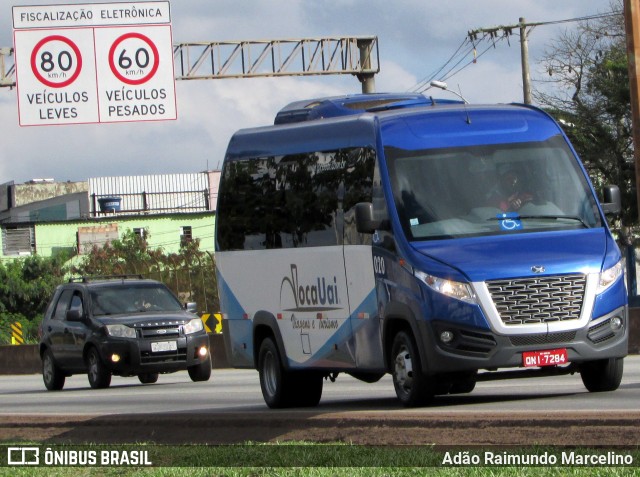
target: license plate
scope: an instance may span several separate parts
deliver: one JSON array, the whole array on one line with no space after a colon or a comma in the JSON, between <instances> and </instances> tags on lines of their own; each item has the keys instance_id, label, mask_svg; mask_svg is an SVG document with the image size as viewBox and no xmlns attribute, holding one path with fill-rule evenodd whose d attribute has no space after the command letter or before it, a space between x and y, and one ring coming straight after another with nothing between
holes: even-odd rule
<instances>
[{"instance_id":1,"label":"license plate","mask_svg":"<svg viewBox=\"0 0 640 477\"><path fill-rule=\"evenodd\" d=\"M548 366L563 365L569 362L566 348L559 349L525 352L522 355L523 363L524 367L537 367Z\"/></svg>"},{"instance_id":2,"label":"license plate","mask_svg":"<svg viewBox=\"0 0 640 477\"><path fill-rule=\"evenodd\" d=\"M151 351L154 352L177 351L177 342L175 341L165 341L163 342L152 342L151 345Z\"/></svg>"}]
</instances>

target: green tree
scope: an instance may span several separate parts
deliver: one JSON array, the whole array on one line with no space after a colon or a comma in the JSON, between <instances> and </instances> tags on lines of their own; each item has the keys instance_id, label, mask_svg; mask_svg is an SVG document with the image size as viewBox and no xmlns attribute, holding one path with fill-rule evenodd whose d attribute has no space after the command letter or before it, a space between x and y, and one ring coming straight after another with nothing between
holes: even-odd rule
<instances>
[{"instance_id":1,"label":"green tree","mask_svg":"<svg viewBox=\"0 0 640 477\"><path fill-rule=\"evenodd\" d=\"M22 324L23 334L27 341L35 341L37 334L37 329L40 323L46 307L57 285L64 281L65 268L64 263L67 257L63 256L47 258L35 255L24 258L0 263L0 343L10 343L9 323L19 322Z\"/></svg>"},{"instance_id":2,"label":"green tree","mask_svg":"<svg viewBox=\"0 0 640 477\"><path fill-rule=\"evenodd\" d=\"M113 240L100 247L94 246L81 263L70 270L75 274L89 276L138 275L163 282L183 301L195 301L200 311L213 313L219 311L214 256L200 251L198 239L181 242L180 252L167 254L161 248L151 249L148 245L148 232L144 238L127 229L120 240Z\"/></svg>"},{"instance_id":3,"label":"green tree","mask_svg":"<svg viewBox=\"0 0 640 477\"><path fill-rule=\"evenodd\" d=\"M637 226L638 213L636 196L630 100L622 0L613 0L610 4L611 15L580 23L577 29L565 32L553 41L543 60L549 78L534 93L537 102L548 110L565 125L565 130L581 158L597 190L607 184L617 184L620 188L623 201L622 221L617 226L622 234L632 237L638 233L632 228ZM624 224L624 230L619 227Z\"/></svg>"}]
</instances>

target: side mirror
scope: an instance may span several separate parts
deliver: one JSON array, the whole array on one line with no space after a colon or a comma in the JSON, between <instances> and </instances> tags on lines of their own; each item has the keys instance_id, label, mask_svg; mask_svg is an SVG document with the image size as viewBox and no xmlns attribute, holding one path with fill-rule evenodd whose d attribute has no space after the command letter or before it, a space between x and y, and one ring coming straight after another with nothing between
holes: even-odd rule
<instances>
[{"instance_id":1,"label":"side mirror","mask_svg":"<svg viewBox=\"0 0 640 477\"><path fill-rule=\"evenodd\" d=\"M373 204L369 202L362 202L355 205L355 214L356 228L358 232L371 234L378 230L385 230L389 228L389 224L387 220L378 220L374 219Z\"/></svg>"},{"instance_id":2,"label":"side mirror","mask_svg":"<svg viewBox=\"0 0 640 477\"><path fill-rule=\"evenodd\" d=\"M71 309L73 310L68 310L66 316L66 320L70 322L81 322L83 321L83 317L78 309Z\"/></svg>"},{"instance_id":3,"label":"side mirror","mask_svg":"<svg viewBox=\"0 0 640 477\"><path fill-rule=\"evenodd\" d=\"M603 210L606 215L619 215L622 209L621 204L621 196L619 188L617 185L608 185L604 187L603 194L603 201L601 204Z\"/></svg>"},{"instance_id":4,"label":"side mirror","mask_svg":"<svg viewBox=\"0 0 640 477\"><path fill-rule=\"evenodd\" d=\"M195 314L197 311L197 303L195 302L187 302L186 304L185 302L185 307L186 311L190 312Z\"/></svg>"}]
</instances>

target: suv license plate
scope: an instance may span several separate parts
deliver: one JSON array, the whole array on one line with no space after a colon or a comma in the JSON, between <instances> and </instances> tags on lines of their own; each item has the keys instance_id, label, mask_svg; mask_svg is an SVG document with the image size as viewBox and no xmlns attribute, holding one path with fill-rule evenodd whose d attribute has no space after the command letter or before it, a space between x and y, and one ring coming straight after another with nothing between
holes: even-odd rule
<instances>
[{"instance_id":1,"label":"suv license plate","mask_svg":"<svg viewBox=\"0 0 640 477\"><path fill-rule=\"evenodd\" d=\"M153 352L176 351L177 349L177 342L175 341L166 341L164 342L152 342L151 345L151 351Z\"/></svg>"},{"instance_id":2,"label":"suv license plate","mask_svg":"<svg viewBox=\"0 0 640 477\"><path fill-rule=\"evenodd\" d=\"M562 348L560 349L548 350L525 352L522 353L523 367L537 367L548 366L563 365L569 362L566 348Z\"/></svg>"}]
</instances>

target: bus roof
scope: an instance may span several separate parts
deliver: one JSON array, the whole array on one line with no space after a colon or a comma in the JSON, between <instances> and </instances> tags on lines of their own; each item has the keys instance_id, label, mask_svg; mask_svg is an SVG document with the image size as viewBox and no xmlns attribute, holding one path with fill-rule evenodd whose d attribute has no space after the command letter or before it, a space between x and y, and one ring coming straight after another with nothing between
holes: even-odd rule
<instances>
[{"instance_id":1,"label":"bus roof","mask_svg":"<svg viewBox=\"0 0 640 477\"><path fill-rule=\"evenodd\" d=\"M368 112L384 111L385 110L410 108L420 106L440 104L462 104L462 101L454 100L428 99L420 93L377 93L373 94L358 94L320 98L297 101L289 104L280 110L275 117L274 124L283 124L342 116L346 116Z\"/></svg>"},{"instance_id":2,"label":"bus roof","mask_svg":"<svg viewBox=\"0 0 640 477\"><path fill-rule=\"evenodd\" d=\"M425 142L432 148L450 147L477 144L541 141L560 133L560 128L547 114L536 108L519 104L469 105L458 101L428 100L422 95L408 94L376 94L372 95L353 95L295 102L285 107L277 114L284 119L290 113L289 119L275 125L241 130L235 133L228 146L226 159L231 160L243 157L259 157L315 151L325 151L351 147L375 146L380 137L383 145L411 149L425 148ZM303 118L300 111L306 106L309 111L307 117ZM310 118L311 112L318 117L314 121Z\"/></svg>"}]
</instances>

